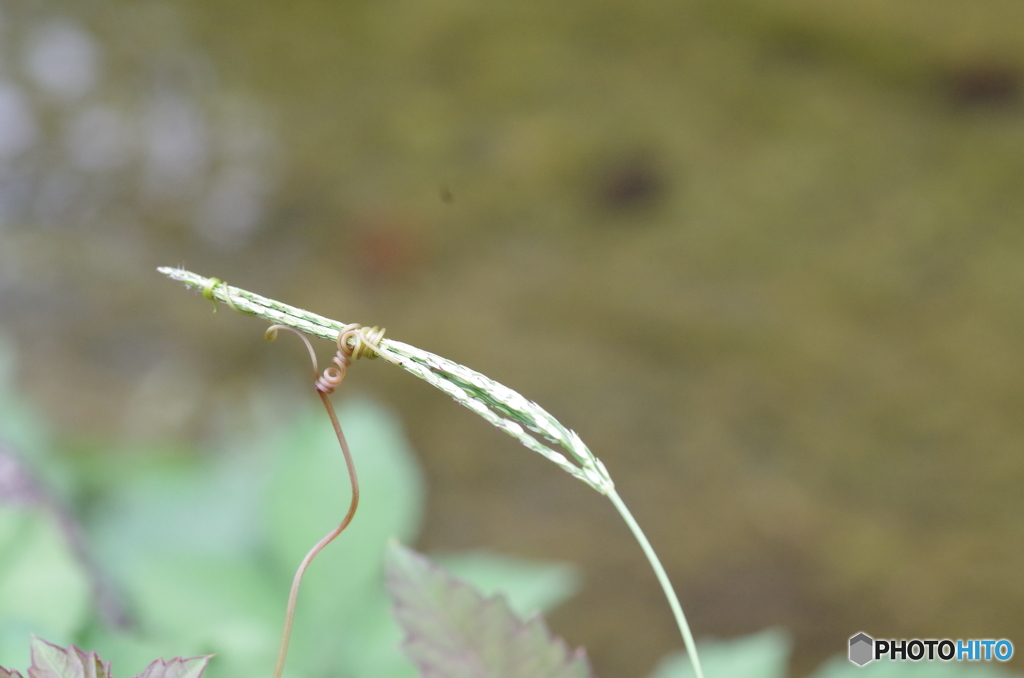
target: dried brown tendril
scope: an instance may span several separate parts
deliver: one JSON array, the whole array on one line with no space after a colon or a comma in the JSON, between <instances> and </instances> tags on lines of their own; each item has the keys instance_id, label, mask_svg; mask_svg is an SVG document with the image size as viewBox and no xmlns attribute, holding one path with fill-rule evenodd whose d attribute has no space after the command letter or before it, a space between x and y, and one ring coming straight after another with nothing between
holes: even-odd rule
<instances>
[{"instance_id":1,"label":"dried brown tendril","mask_svg":"<svg viewBox=\"0 0 1024 678\"><path fill-rule=\"evenodd\" d=\"M363 357L370 359L376 358L376 349L386 330L376 327L367 329L357 324L348 324L339 333L337 341L338 350L332 360L334 366L326 368L323 373L316 381L316 389L323 394L332 394L344 377L353 360Z\"/></svg>"},{"instance_id":2,"label":"dried brown tendril","mask_svg":"<svg viewBox=\"0 0 1024 678\"><path fill-rule=\"evenodd\" d=\"M339 535L348 526L355 514L360 496L357 476L353 460L336 414L328 396L338 387L353 359L361 357L376 358L376 349L384 333L383 329L375 327L368 330L357 324L349 324L342 329L337 339L338 349L333 361L335 367L329 367L320 375L314 350L306 337L296 329L283 325L274 325L267 329L265 336L268 341L274 340L279 330L283 329L298 335L305 345L311 360L316 390L331 420L345 460L351 484L351 500L349 508L341 523L317 543L307 554L299 566L294 577L289 597L281 645L273 678L279 678L283 672L288 649L299 588L306 569L318 553Z\"/></svg>"}]
</instances>

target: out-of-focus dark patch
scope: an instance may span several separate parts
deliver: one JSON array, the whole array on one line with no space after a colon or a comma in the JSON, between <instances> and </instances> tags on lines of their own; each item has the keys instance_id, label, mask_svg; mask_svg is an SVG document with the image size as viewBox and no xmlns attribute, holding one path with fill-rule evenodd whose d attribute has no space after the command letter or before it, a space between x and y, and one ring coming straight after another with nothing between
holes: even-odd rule
<instances>
[{"instance_id":1,"label":"out-of-focus dark patch","mask_svg":"<svg viewBox=\"0 0 1024 678\"><path fill-rule=\"evenodd\" d=\"M653 207L665 195L667 184L662 169L654 159L644 152L610 161L600 173L596 193L596 201L601 207L614 212L623 212Z\"/></svg>"},{"instance_id":2,"label":"out-of-focus dark patch","mask_svg":"<svg viewBox=\"0 0 1024 678\"><path fill-rule=\"evenodd\" d=\"M424 251L418 223L413 219L394 214L383 212L367 215L357 220L356 224L353 255L363 278L373 284L398 284L410 281L420 269L424 261Z\"/></svg>"},{"instance_id":3,"label":"out-of-focus dark patch","mask_svg":"<svg viewBox=\"0 0 1024 678\"><path fill-rule=\"evenodd\" d=\"M994 60L987 60L961 64L945 70L940 79L941 85L944 94L951 104L958 108L1005 108L1016 104L1021 100L1022 88L1024 84L1024 73L1018 64Z\"/></svg>"},{"instance_id":4,"label":"out-of-focus dark patch","mask_svg":"<svg viewBox=\"0 0 1024 678\"><path fill-rule=\"evenodd\" d=\"M451 204L454 200L454 196L451 190L448 186L441 186L439 189L439 195L443 203L447 204Z\"/></svg>"}]
</instances>

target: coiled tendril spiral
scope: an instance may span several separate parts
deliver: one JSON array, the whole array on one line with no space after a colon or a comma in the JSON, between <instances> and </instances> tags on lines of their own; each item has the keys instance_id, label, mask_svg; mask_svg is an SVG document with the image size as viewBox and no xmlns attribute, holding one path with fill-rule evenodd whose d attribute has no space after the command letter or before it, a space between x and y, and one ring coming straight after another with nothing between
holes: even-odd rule
<instances>
[{"instance_id":1,"label":"coiled tendril spiral","mask_svg":"<svg viewBox=\"0 0 1024 678\"><path fill-rule=\"evenodd\" d=\"M339 333L337 341L338 350L332 360L334 366L326 368L316 381L316 387L318 392L329 395L336 389L343 379L347 370L351 366L352 360L364 357L371 359L376 358L376 348L384 334L385 330L379 327L365 328L358 324L348 324Z\"/></svg>"}]
</instances>

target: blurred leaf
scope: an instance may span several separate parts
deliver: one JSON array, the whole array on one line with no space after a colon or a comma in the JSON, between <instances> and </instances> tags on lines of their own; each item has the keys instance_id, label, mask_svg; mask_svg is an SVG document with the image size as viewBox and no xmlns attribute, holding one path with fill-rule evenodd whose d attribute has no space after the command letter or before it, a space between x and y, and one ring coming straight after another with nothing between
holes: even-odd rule
<instances>
[{"instance_id":1,"label":"blurred leaf","mask_svg":"<svg viewBox=\"0 0 1024 678\"><path fill-rule=\"evenodd\" d=\"M812 674L811 678L1015 678L1021 674L1008 671L996 665L955 661L899 661L877 660L862 667L854 665L846 657L835 657Z\"/></svg>"},{"instance_id":2,"label":"blurred leaf","mask_svg":"<svg viewBox=\"0 0 1024 678\"><path fill-rule=\"evenodd\" d=\"M23 678L21 674L15 670L8 670L0 666L0 678Z\"/></svg>"},{"instance_id":3,"label":"blurred leaf","mask_svg":"<svg viewBox=\"0 0 1024 678\"><path fill-rule=\"evenodd\" d=\"M341 582L345 593L360 590L364 582L379 575L384 548L390 536L409 538L418 530L423 504L424 490L420 470L396 418L386 410L367 400L346 400L338 412L357 470L361 494L359 510L352 524L338 540L346 545L335 552L345 551L344 577L329 576ZM339 446L325 414L317 410L310 413L284 434L270 492L271 545L289 574L311 547L340 521L349 505L349 482Z\"/></svg>"},{"instance_id":4,"label":"blurred leaf","mask_svg":"<svg viewBox=\"0 0 1024 678\"><path fill-rule=\"evenodd\" d=\"M337 637L333 654L336 667L341 657L348 675L378 678L415 678L419 675L414 665L400 650L403 635L400 627L390 614L391 602L384 591L382 580L381 587L369 594L361 607L361 614L345 627L344 632Z\"/></svg>"},{"instance_id":5,"label":"blurred leaf","mask_svg":"<svg viewBox=\"0 0 1024 678\"><path fill-rule=\"evenodd\" d=\"M190 554L218 556L246 556L259 546L262 536L265 460L252 454L248 458L228 457L197 465L155 465L120 477L112 476L108 482L107 495L94 510L88 520L89 532L99 557L107 568L130 578L140 560L179 554L186 543Z\"/></svg>"},{"instance_id":6,"label":"blurred leaf","mask_svg":"<svg viewBox=\"0 0 1024 678\"><path fill-rule=\"evenodd\" d=\"M29 632L69 641L83 625L90 606L90 585L87 576L69 547L54 517L47 512L32 506L18 507L0 505L0 618L5 631L10 628L18 633L0 633L0 655L9 663L28 662L26 636Z\"/></svg>"},{"instance_id":7,"label":"blurred leaf","mask_svg":"<svg viewBox=\"0 0 1024 678\"><path fill-rule=\"evenodd\" d=\"M447 569L450 564L452 573L487 595L501 593L507 596L512 609L524 617L538 609L550 609L570 595L578 585L578 576L572 566L556 563L540 563L510 558L482 552L473 552L464 554L446 554L437 560ZM349 624L339 638L336 656L345 656L345 667L355 676L372 676L376 678L415 678L418 674L414 665L401 653L396 651L402 640L402 630L390 614L390 603L382 589L376 587L361 605L361 614Z\"/></svg>"},{"instance_id":8,"label":"blurred leaf","mask_svg":"<svg viewBox=\"0 0 1024 678\"><path fill-rule=\"evenodd\" d=\"M201 656L188 659L174 658L168 662L162 659L156 660L141 674L135 678L200 678L209 661L210 656Z\"/></svg>"},{"instance_id":9,"label":"blurred leaf","mask_svg":"<svg viewBox=\"0 0 1024 678\"><path fill-rule=\"evenodd\" d=\"M31 644L32 663L28 670L29 678L110 678L110 662L103 663L95 652L85 652L76 647L63 648L33 636Z\"/></svg>"},{"instance_id":10,"label":"blurred leaf","mask_svg":"<svg viewBox=\"0 0 1024 678\"><path fill-rule=\"evenodd\" d=\"M262 444L203 466L157 465L129 474L92 518L93 533L106 561L120 576L143 633L127 636L94 626L88 638L122 665L141 666L153 656L154 646L184 654L218 653L218 661L206 671L209 677L246 678L273 665L293 571L310 547L337 523L347 506L347 482L342 457L326 415L319 409L314 409ZM391 534L411 536L418 526L423 491L418 467L394 418L372 403L360 401L345 403L338 411L355 456L362 489L361 507L351 527L312 564L300 595L287 676L322 673L315 667L339 661L377 668L404 661L394 644L399 632L390 629L382 578L383 545ZM363 675L392 678L372 671Z\"/></svg>"},{"instance_id":11,"label":"blurred leaf","mask_svg":"<svg viewBox=\"0 0 1024 678\"><path fill-rule=\"evenodd\" d=\"M698 643L698 650L704 675L714 678L785 678L790 647L788 636L780 629L769 629L759 633L734 640ZM682 651L668 656L657 667L651 678L693 678L694 674L689 658Z\"/></svg>"},{"instance_id":12,"label":"blurred leaf","mask_svg":"<svg viewBox=\"0 0 1024 678\"><path fill-rule=\"evenodd\" d=\"M266 461L256 450L245 456L226 456L198 465L182 465L181 459L167 459L111 478L112 490L90 517L89 526L99 558L106 568L117 575L138 624L135 633L121 633L99 626L90 629L89 644L99 647L119 666L140 670L156 655L169 651L184 655L220 654L220 658L207 675L242 678L273 664L287 592L258 557L265 530L264 510Z\"/></svg>"},{"instance_id":13,"label":"blurred leaf","mask_svg":"<svg viewBox=\"0 0 1024 678\"><path fill-rule=\"evenodd\" d=\"M128 590L134 603L140 626L149 634L173 644L170 649L176 653L197 654L215 653L221 657L216 666L215 674L242 675L272 665L283 619L286 590L278 590L266 572L250 559L213 557L185 554L142 563Z\"/></svg>"},{"instance_id":14,"label":"blurred leaf","mask_svg":"<svg viewBox=\"0 0 1024 678\"><path fill-rule=\"evenodd\" d=\"M404 648L425 676L443 676L447 678L477 678L484 675L496 678L581 678L591 675L583 651L570 652L562 641L551 637L542 619L538 615L524 622L515 616L502 597L486 598L410 549L393 542L388 550L385 564L387 587L394 603L394 614L406 633Z\"/></svg>"},{"instance_id":15,"label":"blurred leaf","mask_svg":"<svg viewBox=\"0 0 1024 678\"><path fill-rule=\"evenodd\" d=\"M528 616L538 611L547 612L559 605L577 592L580 586L580 577L577 569L570 565L561 563L539 562L502 556L484 551L431 555L434 561L455 576L466 581L487 597L500 594L506 597L512 609L521 616Z\"/></svg>"},{"instance_id":16,"label":"blurred leaf","mask_svg":"<svg viewBox=\"0 0 1024 678\"><path fill-rule=\"evenodd\" d=\"M118 633L96 625L88 633L89 646L99 647L117 666L139 670L154 656L169 650L182 655L216 653L219 659L205 671L208 678L250 678L273 664L293 570L311 546L336 525L347 508L348 482L340 449L323 410L311 408L303 417L240 454L199 465L183 465L180 457L134 464L109 481L114 488L91 517L92 533L105 561L117 572L138 623L137 633ZM403 633L391 616L382 574L385 545L390 536L410 538L417 532L424 490L418 465L393 415L366 400L349 400L338 409L360 477L361 503L352 526L311 565L300 596L286 675L291 677L338 674L384 678L416 678L416 667L397 650ZM533 563L479 553L445 556L466 578L487 590L508 592L517 610L547 609L571 594L578 582L573 569L563 565Z\"/></svg>"}]
</instances>

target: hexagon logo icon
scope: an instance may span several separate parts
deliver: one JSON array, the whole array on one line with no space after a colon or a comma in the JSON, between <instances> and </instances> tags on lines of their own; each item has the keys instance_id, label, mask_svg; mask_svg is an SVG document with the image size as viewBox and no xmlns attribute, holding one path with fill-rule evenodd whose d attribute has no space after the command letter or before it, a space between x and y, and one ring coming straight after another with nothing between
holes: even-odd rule
<instances>
[{"instance_id":1,"label":"hexagon logo icon","mask_svg":"<svg viewBox=\"0 0 1024 678\"><path fill-rule=\"evenodd\" d=\"M873 638L862 632L857 634L849 639L849 660L853 663L862 667L873 660Z\"/></svg>"}]
</instances>

